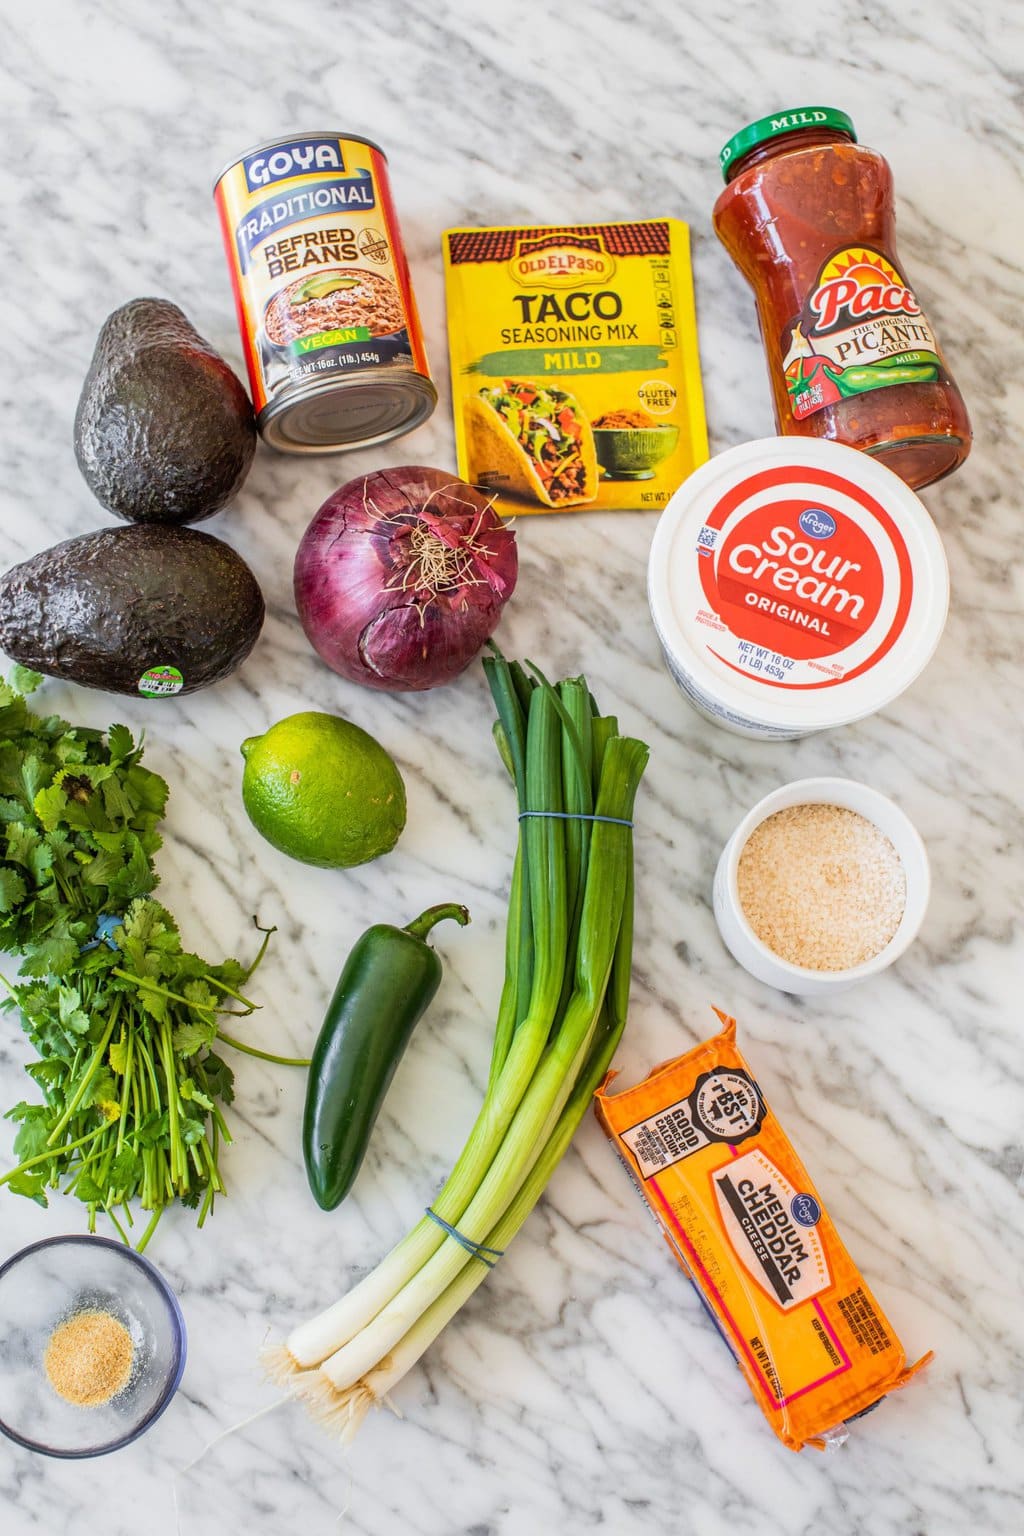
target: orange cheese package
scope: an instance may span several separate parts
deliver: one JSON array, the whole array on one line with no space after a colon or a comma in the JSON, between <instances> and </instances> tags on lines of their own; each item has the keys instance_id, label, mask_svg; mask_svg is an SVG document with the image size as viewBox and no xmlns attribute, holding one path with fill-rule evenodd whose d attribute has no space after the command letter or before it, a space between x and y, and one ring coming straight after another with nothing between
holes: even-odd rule
<instances>
[{"instance_id":1,"label":"orange cheese package","mask_svg":"<svg viewBox=\"0 0 1024 1536\"><path fill-rule=\"evenodd\" d=\"M609 1095L610 1074L596 1094L596 1115L662 1227L666 1240L730 1345L754 1395L777 1436L794 1451L809 1445L821 1449L840 1435L845 1423L870 1409L928 1362L930 1353L908 1369L904 1350L846 1249L800 1159L772 1113L735 1042L735 1021L719 1013L725 1029L710 1041L659 1067L633 1089Z\"/></svg>"}]
</instances>

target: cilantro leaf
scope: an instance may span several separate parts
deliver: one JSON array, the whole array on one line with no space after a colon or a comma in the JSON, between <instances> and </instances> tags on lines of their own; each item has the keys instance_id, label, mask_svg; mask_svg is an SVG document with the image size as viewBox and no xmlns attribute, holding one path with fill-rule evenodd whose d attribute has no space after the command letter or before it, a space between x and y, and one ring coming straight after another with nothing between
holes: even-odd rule
<instances>
[{"instance_id":1,"label":"cilantro leaf","mask_svg":"<svg viewBox=\"0 0 1024 1536\"><path fill-rule=\"evenodd\" d=\"M112 1072L119 1076L123 1077L129 1064L129 1047L123 1028L119 1041L111 1043L108 1053L108 1061Z\"/></svg>"},{"instance_id":2,"label":"cilantro leaf","mask_svg":"<svg viewBox=\"0 0 1024 1536\"><path fill-rule=\"evenodd\" d=\"M53 769L34 754L29 754L22 760L21 779L27 804L32 806L38 793L51 783L53 776Z\"/></svg>"},{"instance_id":3,"label":"cilantro leaf","mask_svg":"<svg viewBox=\"0 0 1024 1536\"><path fill-rule=\"evenodd\" d=\"M217 1034L217 1023L211 1018L209 1022L200 1019L178 1026L172 1033L172 1045L175 1053L183 1057L193 1056L204 1046L211 1044Z\"/></svg>"},{"instance_id":4,"label":"cilantro leaf","mask_svg":"<svg viewBox=\"0 0 1024 1536\"><path fill-rule=\"evenodd\" d=\"M63 986L58 989L58 1017L63 1028L71 1034L84 1035L88 1033L90 1025L89 1015L82 1007L81 993L74 987Z\"/></svg>"},{"instance_id":5,"label":"cilantro leaf","mask_svg":"<svg viewBox=\"0 0 1024 1536\"><path fill-rule=\"evenodd\" d=\"M82 1202L94 1204L103 1204L105 1197L104 1192L92 1177L87 1174L81 1174L74 1183L74 1193Z\"/></svg>"},{"instance_id":6,"label":"cilantro leaf","mask_svg":"<svg viewBox=\"0 0 1024 1536\"><path fill-rule=\"evenodd\" d=\"M9 913L15 910L24 899L27 889L24 879L13 869L6 867L0 866L0 913Z\"/></svg>"},{"instance_id":7,"label":"cilantro leaf","mask_svg":"<svg viewBox=\"0 0 1024 1536\"><path fill-rule=\"evenodd\" d=\"M213 1105L211 1099L198 1088L191 1077L187 1077L180 1080L178 1084L178 1091L181 1099L187 1103L193 1103L208 1111L212 1111Z\"/></svg>"},{"instance_id":8,"label":"cilantro leaf","mask_svg":"<svg viewBox=\"0 0 1024 1536\"><path fill-rule=\"evenodd\" d=\"M135 750L135 744L130 730L122 724L112 724L107 731L107 744L112 762L120 762L132 755Z\"/></svg>"},{"instance_id":9,"label":"cilantro leaf","mask_svg":"<svg viewBox=\"0 0 1024 1536\"><path fill-rule=\"evenodd\" d=\"M128 851L120 869L113 873L106 882L112 901L126 903L146 894L154 888L156 879L148 858L137 837L128 832L125 836Z\"/></svg>"},{"instance_id":10,"label":"cilantro leaf","mask_svg":"<svg viewBox=\"0 0 1024 1536\"><path fill-rule=\"evenodd\" d=\"M8 677L9 688L19 694L28 695L34 692L43 682L43 675L25 667L16 661L11 667Z\"/></svg>"},{"instance_id":11,"label":"cilantro leaf","mask_svg":"<svg viewBox=\"0 0 1024 1536\"><path fill-rule=\"evenodd\" d=\"M211 1052L204 1059L199 1067L193 1069L195 1074L199 1079L204 1089L210 1096L221 1100L226 1104L231 1104L234 1099L234 1078L232 1070L222 1058Z\"/></svg>"},{"instance_id":12,"label":"cilantro leaf","mask_svg":"<svg viewBox=\"0 0 1024 1536\"><path fill-rule=\"evenodd\" d=\"M153 817L154 821L162 819L169 793L169 786L160 776L138 764L134 764L129 770L126 776L127 787L140 809Z\"/></svg>"},{"instance_id":13,"label":"cilantro leaf","mask_svg":"<svg viewBox=\"0 0 1024 1536\"><path fill-rule=\"evenodd\" d=\"M22 823L16 823L7 827L6 855L7 861L21 864L27 867L31 866L33 852L42 841L38 832Z\"/></svg>"},{"instance_id":14,"label":"cilantro leaf","mask_svg":"<svg viewBox=\"0 0 1024 1536\"><path fill-rule=\"evenodd\" d=\"M50 1129L51 1115L47 1106L20 1104L15 1109L23 1112L16 1116L14 1111L8 1113L7 1118L18 1118L22 1121L14 1141L14 1152L19 1161L25 1161L46 1151Z\"/></svg>"},{"instance_id":15,"label":"cilantro leaf","mask_svg":"<svg viewBox=\"0 0 1024 1536\"><path fill-rule=\"evenodd\" d=\"M68 796L60 783L54 783L47 788L38 790L31 802L38 819L45 832L52 832L66 816L68 805Z\"/></svg>"},{"instance_id":16,"label":"cilantro leaf","mask_svg":"<svg viewBox=\"0 0 1024 1536\"><path fill-rule=\"evenodd\" d=\"M66 917L58 917L46 937L32 944L22 962L22 974L30 976L62 976L70 970L79 952L80 942L71 931Z\"/></svg>"},{"instance_id":17,"label":"cilantro leaf","mask_svg":"<svg viewBox=\"0 0 1024 1536\"><path fill-rule=\"evenodd\" d=\"M125 1145L115 1158L109 1172L109 1184L112 1189L119 1192L131 1189L137 1180L140 1164L138 1156L130 1146Z\"/></svg>"},{"instance_id":18,"label":"cilantro leaf","mask_svg":"<svg viewBox=\"0 0 1024 1536\"><path fill-rule=\"evenodd\" d=\"M44 1192L48 1176L45 1168L37 1168L13 1174L7 1178L6 1187L13 1193L27 1197L44 1208L48 1208L48 1200Z\"/></svg>"}]
</instances>

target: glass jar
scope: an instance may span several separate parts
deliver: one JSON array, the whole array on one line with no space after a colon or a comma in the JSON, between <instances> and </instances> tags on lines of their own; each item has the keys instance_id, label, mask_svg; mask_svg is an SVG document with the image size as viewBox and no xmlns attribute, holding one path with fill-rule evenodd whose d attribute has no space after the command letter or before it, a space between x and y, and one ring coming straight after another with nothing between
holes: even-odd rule
<instances>
[{"instance_id":1,"label":"glass jar","mask_svg":"<svg viewBox=\"0 0 1024 1536\"><path fill-rule=\"evenodd\" d=\"M714 208L714 229L755 292L779 432L836 440L877 457L915 489L954 471L971 449L971 431L966 407L896 254L893 178L883 156L858 144L851 119L836 108L795 108L749 125L728 142L719 157L727 184Z\"/></svg>"}]
</instances>

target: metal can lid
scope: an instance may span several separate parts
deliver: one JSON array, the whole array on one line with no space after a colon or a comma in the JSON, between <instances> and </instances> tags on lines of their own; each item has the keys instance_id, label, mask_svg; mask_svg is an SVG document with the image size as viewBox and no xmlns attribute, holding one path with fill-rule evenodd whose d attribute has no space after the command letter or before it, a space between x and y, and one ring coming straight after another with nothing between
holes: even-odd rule
<instances>
[{"instance_id":1,"label":"metal can lid","mask_svg":"<svg viewBox=\"0 0 1024 1536\"><path fill-rule=\"evenodd\" d=\"M724 177L727 181L730 167L740 157L761 143L795 132L812 128L821 128L841 132L856 143L857 136L852 120L844 111L832 107L811 106L792 108L764 117L749 124L728 140L719 155L720 165Z\"/></svg>"},{"instance_id":2,"label":"metal can lid","mask_svg":"<svg viewBox=\"0 0 1024 1536\"><path fill-rule=\"evenodd\" d=\"M898 476L867 454L827 440L781 437L741 444L715 457L692 474L672 497L656 528L649 559L648 594L655 626L671 668L719 719L739 718L769 732L799 734L852 722L892 702L923 670L939 642L948 609L948 571L940 536L923 504Z\"/></svg>"},{"instance_id":3,"label":"metal can lid","mask_svg":"<svg viewBox=\"0 0 1024 1536\"><path fill-rule=\"evenodd\" d=\"M437 392L430 379L413 371L388 377L356 376L320 380L288 390L285 397L264 408L257 420L261 434L269 446L286 452L314 454L362 448L388 441L414 429L429 417L437 403Z\"/></svg>"}]
</instances>

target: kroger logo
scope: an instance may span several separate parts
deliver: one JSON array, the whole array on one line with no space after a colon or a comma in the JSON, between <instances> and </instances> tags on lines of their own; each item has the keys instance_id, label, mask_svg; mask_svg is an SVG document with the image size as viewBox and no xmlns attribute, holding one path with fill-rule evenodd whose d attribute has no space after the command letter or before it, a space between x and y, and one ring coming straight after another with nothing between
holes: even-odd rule
<instances>
[{"instance_id":1,"label":"kroger logo","mask_svg":"<svg viewBox=\"0 0 1024 1536\"><path fill-rule=\"evenodd\" d=\"M818 508L808 508L801 513L799 520L800 529L808 536L815 539L824 540L833 536L836 530L836 521L828 512Z\"/></svg>"},{"instance_id":2,"label":"kroger logo","mask_svg":"<svg viewBox=\"0 0 1024 1536\"><path fill-rule=\"evenodd\" d=\"M290 142L248 157L243 162L248 189L252 191L292 177L326 171L344 171L344 164L338 138L317 138Z\"/></svg>"},{"instance_id":3,"label":"kroger logo","mask_svg":"<svg viewBox=\"0 0 1024 1536\"><path fill-rule=\"evenodd\" d=\"M791 1213L796 1222L805 1227L812 1227L817 1223L821 1215L820 1206L812 1195L805 1193L797 1193L790 1202Z\"/></svg>"}]
</instances>

